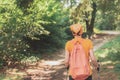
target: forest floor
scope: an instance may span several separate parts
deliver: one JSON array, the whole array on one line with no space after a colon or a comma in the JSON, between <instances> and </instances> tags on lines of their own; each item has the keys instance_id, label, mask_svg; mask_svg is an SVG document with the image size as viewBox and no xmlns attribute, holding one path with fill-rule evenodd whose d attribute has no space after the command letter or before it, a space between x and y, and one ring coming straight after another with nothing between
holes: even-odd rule
<instances>
[{"instance_id":1,"label":"forest floor","mask_svg":"<svg viewBox=\"0 0 120 80\"><path fill-rule=\"evenodd\" d=\"M23 70L14 69L10 69L6 70L5 74L7 75L5 76L14 77L11 79L2 79L5 80L20 80L22 79L19 79L20 76L25 77L22 80L62 80L67 80L67 71L64 64L64 56L65 52L64 49L62 49L53 54L47 55L46 54L42 55L42 59L36 63L31 64ZM93 70L93 80L118 80L118 76L114 71L114 65L112 64L107 64L107 65L101 62L101 67L99 68L101 68L99 73L95 70ZM94 51L101 47L102 45L116 37L119 34L112 32L114 33L108 32L104 34L101 34L95 35L93 39L92 39L94 46ZM17 76L18 78L16 78L16 74ZM98 79L99 78L101 79Z\"/></svg>"}]
</instances>

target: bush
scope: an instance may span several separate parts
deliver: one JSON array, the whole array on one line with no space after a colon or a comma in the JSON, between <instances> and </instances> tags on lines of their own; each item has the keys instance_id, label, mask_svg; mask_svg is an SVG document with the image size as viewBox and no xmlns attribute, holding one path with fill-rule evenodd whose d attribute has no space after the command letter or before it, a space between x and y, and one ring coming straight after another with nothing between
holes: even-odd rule
<instances>
[{"instance_id":1,"label":"bush","mask_svg":"<svg viewBox=\"0 0 120 80\"><path fill-rule=\"evenodd\" d=\"M64 28L65 27L67 22L68 22L68 14L65 18L64 14L66 14L66 9L64 12L62 4L58 1L48 0L50 1L40 0L34 0L36 1L30 0L24 4L24 0L14 0L11 2L8 0L4 0L6 1L1 1L0 3L4 4L3 6L0 6L0 21L1 19L0 28L0 56L1 61L0 65L3 66L2 61L4 61L8 64L10 62L21 62L22 59L28 60L30 58L31 60L31 55L35 53L49 52L53 50L55 50L62 47L64 44L65 40L67 36L65 33ZM36 61L38 58L35 57ZM9 4L9 6L7 5L6 4ZM27 57L28 59L26 59ZM30 4L29 2L30 1Z\"/></svg>"}]
</instances>

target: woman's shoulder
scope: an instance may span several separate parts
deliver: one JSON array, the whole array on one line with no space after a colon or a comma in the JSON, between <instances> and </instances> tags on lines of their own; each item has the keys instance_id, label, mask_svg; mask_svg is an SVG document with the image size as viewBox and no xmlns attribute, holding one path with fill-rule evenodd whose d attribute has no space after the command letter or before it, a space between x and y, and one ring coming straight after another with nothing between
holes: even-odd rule
<instances>
[{"instance_id":1,"label":"woman's shoulder","mask_svg":"<svg viewBox=\"0 0 120 80\"><path fill-rule=\"evenodd\" d=\"M85 43L86 42L92 43L92 40L88 39L84 39Z\"/></svg>"},{"instance_id":2,"label":"woman's shoulder","mask_svg":"<svg viewBox=\"0 0 120 80\"><path fill-rule=\"evenodd\" d=\"M67 44L71 44L71 43L73 39L71 40L69 40L65 43Z\"/></svg>"}]
</instances>

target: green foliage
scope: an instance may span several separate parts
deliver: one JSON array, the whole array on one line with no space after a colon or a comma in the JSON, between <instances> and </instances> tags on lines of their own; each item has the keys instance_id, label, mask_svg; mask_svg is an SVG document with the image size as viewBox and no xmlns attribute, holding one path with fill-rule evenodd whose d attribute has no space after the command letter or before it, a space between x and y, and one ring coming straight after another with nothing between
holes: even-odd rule
<instances>
[{"instance_id":1,"label":"green foliage","mask_svg":"<svg viewBox=\"0 0 120 80\"><path fill-rule=\"evenodd\" d=\"M119 19L120 21L120 14L119 16L120 12L119 10L120 8L120 4L119 3L120 1L119 0L115 0L107 1L109 0L104 0L100 1L102 0L97 0L97 4L98 8L97 7L98 10L96 26L97 27L102 30L119 30L119 26L120 24Z\"/></svg>"},{"instance_id":2,"label":"green foliage","mask_svg":"<svg viewBox=\"0 0 120 80\"><path fill-rule=\"evenodd\" d=\"M45 29L45 30L49 31L49 35L41 34L43 35L35 35L36 37L40 39L41 40L33 40L29 38L27 38L27 41L33 49L33 50L41 52L50 52L56 49L60 48L64 45L65 39L67 35L66 35L63 27L65 27L66 26L69 19L68 20L68 16L67 14L66 16L64 15L69 13L67 12L66 14L66 12L65 8L63 11L63 7L61 3L60 5L60 2L50 0L50 2L49 0L46 5L46 0L45 2L44 0L42 4L41 2L41 5L40 10L43 5L46 8L43 11L45 12L41 13L42 16L40 17L44 20L46 20L46 23L41 23L42 25ZM34 3L36 4L39 2Z\"/></svg>"},{"instance_id":3,"label":"green foliage","mask_svg":"<svg viewBox=\"0 0 120 80\"><path fill-rule=\"evenodd\" d=\"M0 26L0 58L1 60L0 65L3 65L2 62L5 61L5 64L9 62L17 62L15 61L21 62L22 59L27 61L31 60L32 62L30 55L34 54L35 53L40 53L44 51L47 53L51 50L61 48L64 44L66 35L63 27L65 27L68 22L69 19L67 14L69 14L65 8L63 11L63 6L59 1L47 0L48 1L43 0L39 1L41 0L11 0L13 1L7 0L1 0L0 3L2 6L0 4L0 21L1 19ZM34 60L38 61L38 57L32 57L34 63Z\"/></svg>"},{"instance_id":4,"label":"green foliage","mask_svg":"<svg viewBox=\"0 0 120 80\"><path fill-rule=\"evenodd\" d=\"M108 60L110 60L116 62L114 61L119 61L120 60L119 56L120 58L120 53L119 55L120 51L120 46L119 48L120 42L119 43L120 39L120 36L117 37L117 38L107 43L100 48L100 49L95 52L98 57L100 57L100 59L105 61ZM103 59L103 58L104 58L105 59Z\"/></svg>"},{"instance_id":5,"label":"green foliage","mask_svg":"<svg viewBox=\"0 0 120 80\"><path fill-rule=\"evenodd\" d=\"M120 64L116 64L115 69L116 71L120 71Z\"/></svg>"},{"instance_id":6,"label":"green foliage","mask_svg":"<svg viewBox=\"0 0 120 80\"><path fill-rule=\"evenodd\" d=\"M68 36L67 35L67 40L71 40L73 37L73 35L69 27L67 27L65 31L66 32Z\"/></svg>"},{"instance_id":7,"label":"green foliage","mask_svg":"<svg viewBox=\"0 0 120 80\"><path fill-rule=\"evenodd\" d=\"M119 43L120 40L120 36L117 37L117 38L109 42L104 45L98 50L96 51L96 55L99 57L105 57L108 61L108 59L114 61L119 61L120 60L119 56L120 58L120 53L119 55L120 51L120 46L119 48L120 42Z\"/></svg>"},{"instance_id":8,"label":"green foliage","mask_svg":"<svg viewBox=\"0 0 120 80\"><path fill-rule=\"evenodd\" d=\"M22 80L22 77L17 75L12 76L14 75L12 75L0 74L0 80Z\"/></svg>"},{"instance_id":9,"label":"green foliage","mask_svg":"<svg viewBox=\"0 0 120 80\"><path fill-rule=\"evenodd\" d=\"M91 13L93 10L91 4L91 0L84 0L80 2L77 6L75 4L71 10L71 14L70 18L72 23L82 23L83 24L84 23L86 19L90 21L91 17ZM87 15L87 16L86 17L86 15Z\"/></svg>"},{"instance_id":10,"label":"green foliage","mask_svg":"<svg viewBox=\"0 0 120 80\"><path fill-rule=\"evenodd\" d=\"M26 8L29 8L31 3L34 1L32 0L16 0L17 6L20 8L24 8L22 9Z\"/></svg>"},{"instance_id":11,"label":"green foliage","mask_svg":"<svg viewBox=\"0 0 120 80\"><path fill-rule=\"evenodd\" d=\"M114 65L114 69L118 74L119 76L120 70L120 46L119 48L120 42L120 36L117 36L116 38L105 44L99 49L95 52L95 53L101 62L105 62L110 61L112 65L113 64Z\"/></svg>"},{"instance_id":12,"label":"green foliage","mask_svg":"<svg viewBox=\"0 0 120 80\"><path fill-rule=\"evenodd\" d=\"M120 14L119 16L120 12L119 10L120 8L120 3L119 5L120 1L118 0L110 0L112 1L106 0L82 0L77 3L76 2L75 4L76 0L64 0L70 2L70 11L71 9L70 22L73 23L80 23L84 25L85 26L91 26L87 24L89 24L92 22L90 21L94 21L94 20L91 19L93 18L91 17L95 17L95 23L95 27L94 25L92 26L102 30L120 30L120 21L119 23L120 19ZM93 11L97 11L97 15L94 14L93 16ZM95 6L94 6L93 2L95 3L97 8L96 9L98 10L95 10ZM89 23L85 24L85 21ZM89 31L87 32L89 32L91 28L89 29L88 29Z\"/></svg>"},{"instance_id":13,"label":"green foliage","mask_svg":"<svg viewBox=\"0 0 120 80\"><path fill-rule=\"evenodd\" d=\"M38 61L40 59L36 56L31 56L29 57L24 57L21 61L21 63L27 63L25 64L29 63L27 64L31 63L34 63Z\"/></svg>"}]
</instances>

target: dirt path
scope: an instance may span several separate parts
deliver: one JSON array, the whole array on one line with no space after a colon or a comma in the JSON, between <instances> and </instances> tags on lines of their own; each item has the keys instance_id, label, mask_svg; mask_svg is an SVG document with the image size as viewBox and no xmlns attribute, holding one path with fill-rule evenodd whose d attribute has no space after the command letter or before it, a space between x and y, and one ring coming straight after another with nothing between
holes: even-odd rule
<instances>
[{"instance_id":1,"label":"dirt path","mask_svg":"<svg viewBox=\"0 0 120 80\"><path fill-rule=\"evenodd\" d=\"M25 74L21 75L24 76L24 80L66 80L67 76L66 77L67 73L66 68L65 69L64 62L64 50L62 50L58 51L58 52L54 54L49 56L50 55L43 55L43 58L45 58L41 60L35 64L32 64L23 71L20 72ZM102 64L101 69L99 76L101 76L100 80L117 80L117 78L113 71L113 67L110 66L112 65L103 65ZM115 35L111 34L105 34L97 36L93 39L94 47L94 51L98 49L100 47L105 43L114 38L115 36L116 38L116 33ZM96 71L94 69L93 74L93 80L97 80L97 76L98 76ZM8 73L11 74L13 73Z\"/></svg>"},{"instance_id":2,"label":"dirt path","mask_svg":"<svg viewBox=\"0 0 120 80\"><path fill-rule=\"evenodd\" d=\"M66 76L67 72L64 65L63 60L64 62L64 50L62 50L60 51L55 54L51 56L50 57L49 59L45 59L40 61L37 66L33 66L32 68L26 69L26 71L28 74L29 75L32 77L32 80L66 80ZM109 41L110 40L115 37L115 35L109 34L110 35L106 34L104 34L102 35L96 36L96 37L93 41L95 48L94 46L94 50L96 50L100 47L105 43ZM109 80L107 79L111 80L109 79L113 80L118 80L116 79L115 79L115 75L112 71L112 70L107 72L107 73L101 70L100 74L99 75L102 75L101 80ZM97 77L98 75L96 75L97 73L95 70L93 76L94 80L97 80ZM48 56L43 56L46 57L48 58ZM102 68L105 67L104 65Z\"/></svg>"}]
</instances>

